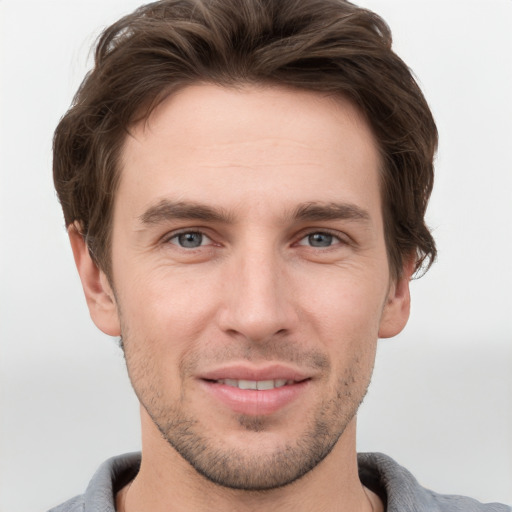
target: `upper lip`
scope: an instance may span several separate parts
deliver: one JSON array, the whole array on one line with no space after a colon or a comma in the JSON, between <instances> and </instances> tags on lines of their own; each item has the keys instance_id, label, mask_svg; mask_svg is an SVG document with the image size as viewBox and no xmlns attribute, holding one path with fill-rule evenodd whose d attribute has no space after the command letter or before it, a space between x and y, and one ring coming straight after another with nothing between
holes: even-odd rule
<instances>
[{"instance_id":1,"label":"upper lip","mask_svg":"<svg viewBox=\"0 0 512 512\"><path fill-rule=\"evenodd\" d=\"M281 364L268 364L264 366L253 366L245 364L232 364L210 370L200 374L199 379L215 381L225 379L261 381L281 379L291 381L302 381L312 377L312 375L292 367Z\"/></svg>"}]
</instances>

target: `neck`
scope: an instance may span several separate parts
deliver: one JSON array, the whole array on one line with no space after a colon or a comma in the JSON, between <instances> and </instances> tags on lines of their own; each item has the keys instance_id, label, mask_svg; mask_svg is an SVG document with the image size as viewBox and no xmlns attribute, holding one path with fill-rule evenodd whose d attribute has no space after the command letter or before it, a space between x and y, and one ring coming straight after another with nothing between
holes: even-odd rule
<instances>
[{"instance_id":1,"label":"neck","mask_svg":"<svg viewBox=\"0 0 512 512\"><path fill-rule=\"evenodd\" d=\"M377 496L363 487L359 479L355 446L355 419L351 422L329 455L313 469L301 478L287 486L265 491L253 491L235 490L214 484L198 473L163 439L149 418L143 418L143 445L141 466L137 477L117 495L116 508L118 512L167 512L172 504L172 510L178 512L193 512L217 510L248 512L270 509L276 512L337 511L379 512L384 510Z\"/></svg>"}]
</instances>

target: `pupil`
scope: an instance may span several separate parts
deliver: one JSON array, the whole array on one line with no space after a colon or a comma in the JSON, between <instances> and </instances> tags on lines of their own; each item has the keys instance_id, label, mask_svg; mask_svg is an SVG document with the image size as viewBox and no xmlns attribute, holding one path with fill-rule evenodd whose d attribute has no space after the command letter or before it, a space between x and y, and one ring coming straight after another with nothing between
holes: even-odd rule
<instances>
[{"instance_id":1,"label":"pupil","mask_svg":"<svg viewBox=\"0 0 512 512\"><path fill-rule=\"evenodd\" d=\"M311 245L311 246L318 247L327 247L333 244L332 243L333 236L329 234L325 233L315 233L310 235L309 236L309 241Z\"/></svg>"},{"instance_id":2,"label":"pupil","mask_svg":"<svg viewBox=\"0 0 512 512\"><path fill-rule=\"evenodd\" d=\"M190 232L192 233L185 233L178 236L179 242L182 247L191 248L199 247L202 242L202 233L196 233Z\"/></svg>"}]
</instances>

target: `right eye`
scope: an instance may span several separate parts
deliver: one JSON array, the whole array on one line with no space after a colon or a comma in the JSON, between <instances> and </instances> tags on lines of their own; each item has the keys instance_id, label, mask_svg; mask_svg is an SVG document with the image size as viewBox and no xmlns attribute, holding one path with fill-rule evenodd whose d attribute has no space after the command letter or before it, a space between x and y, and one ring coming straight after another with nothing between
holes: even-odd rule
<instances>
[{"instance_id":1,"label":"right eye","mask_svg":"<svg viewBox=\"0 0 512 512\"><path fill-rule=\"evenodd\" d=\"M211 239L201 232L195 231L187 231L176 234L169 239L169 243L173 244L186 249L193 249L212 243Z\"/></svg>"}]
</instances>

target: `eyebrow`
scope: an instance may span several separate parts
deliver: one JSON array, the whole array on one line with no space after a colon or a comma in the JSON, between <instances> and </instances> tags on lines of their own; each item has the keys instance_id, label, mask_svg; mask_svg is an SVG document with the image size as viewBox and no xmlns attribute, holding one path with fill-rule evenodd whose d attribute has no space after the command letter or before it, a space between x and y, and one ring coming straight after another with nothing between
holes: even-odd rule
<instances>
[{"instance_id":1,"label":"eyebrow","mask_svg":"<svg viewBox=\"0 0 512 512\"><path fill-rule=\"evenodd\" d=\"M206 222L217 222L227 224L234 223L234 216L224 209L211 207L201 203L177 201L163 200L148 208L139 218L142 223L146 225L157 224L176 219L200 220ZM292 211L290 218L297 221L308 222L335 220L350 220L367 222L371 220L368 212L356 205L349 203L334 203L309 202L300 205Z\"/></svg>"},{"instance_id":2,"label":"eyebrow","mask_svg":"<svg viewBox=\"0 0 512 512\"><path fill-rule=\"evenodd\" d=\"M294 210L293 218L302 221L346 220L350 220L368 222L371 220L369 213L365 210L356 205L349 203L337 203L333 202L327 203L310 202L299 206Z\"/></svg>"},{"instance_id":3,"label":"eyebrow","mask_svg":"<svg viewBox=\"0 0 512 512\"><path fill-rule=\"evenodd\" d=\"M147 209L139 218L143 224L156 224L175 219L186 219L201 220L207 222L211 222L232 223L232 216L227 212L222 209L213 208L203 204L191 202L171 201L165 199Z\"/></svg>"}]
</instances>

